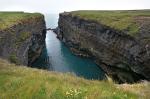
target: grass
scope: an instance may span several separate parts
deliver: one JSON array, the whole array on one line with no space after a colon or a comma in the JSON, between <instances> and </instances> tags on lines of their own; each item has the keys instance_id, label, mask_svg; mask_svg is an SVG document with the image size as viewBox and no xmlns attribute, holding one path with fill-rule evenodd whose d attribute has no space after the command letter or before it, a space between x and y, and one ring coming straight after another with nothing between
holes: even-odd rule
<instances>
[{"instance_id":1,"label":"grass","mask_svg":"<svg viewBox=\"0 0 150 99\"><path fill-rule=\"evenodd\" d=\"M128 34L132 36L136 35L139 31L139 26L136 21L135 18L139 16L143 16L150 17L150 10L140 10L125 11L117 10L119 11L75 11L71 12L72 16L78 16L84 19L89 20L94 20L100 23L115 29L120 30L127 31Z\"/></svg>"},{"instance_id":2,"label":"grass","mask_svg":"<svg viewBox=\"0 0 150 99\"><path fill-rule=\"evenodd\" d=\"M129 84L123 85L115 85L113 82L109 81L86 80L82 78L79 78L74 75L67 73L65 74L53 72L49 72L47 71L29 68L21 66L17 66L13 64L10 64L6 61L0 59L0 99L134 99L141 98L145 99L149 97L150 95L150 85L149 83L145 84L141 84L127 85Z\"/></svg>"},{"instance_id":3,"label":"grass","mask_svg":"<svg viewBox=\"0 0 150 99\"><path fill-rule=\"evenodd\" d=\"M20 42L22 42L30 37L31 33L29 32L22 32L19 37L20 38L18 38Z\"/></svg>"},{"instance_id":4,"label":"grass","mask_svg":"<svg viewBox=\"0 0 150 99\"><path fill-rule=\"evenodd\" d=\"M17 64L18 64L18 59L15 53L11 53L11 55L9 57L10 62Z\"/></svg>"},{"instance_id":5,"label":"grass","mask_svg":"<svg viewBox=\"0 0 150 99\"><path fill-rule=\"evenodd\" d=\"M25 41L30 38L32 33L30 32L21 32L19 36L18 37L17 39L16 37L15 46L17 48Z\"/></svg>"},{"instance_id":6,"label":"grass","mask_svg":"<svg viewBox=\"0 0 150 99\"><path fill-rule=\"evenodd\" d=\"M0 12L0 30L2 30L10 27L16 24L21 23L22 20L27 19L28 19L32 18L37 17L42 15L38 13L31 13L17 12Z\"/></svg>"}]
</instances>

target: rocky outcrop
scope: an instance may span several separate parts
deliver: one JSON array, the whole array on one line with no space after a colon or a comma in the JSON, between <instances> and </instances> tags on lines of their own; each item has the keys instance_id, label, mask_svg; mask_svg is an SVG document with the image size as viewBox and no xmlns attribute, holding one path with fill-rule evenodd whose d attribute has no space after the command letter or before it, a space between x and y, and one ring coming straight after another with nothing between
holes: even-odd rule
<instances>
[{"instance_id":1,"label":"rocky outcrop","mask_svg":"<svg viewBox=\"0 0 150 99\"><path fill-rule=\"evenodd\" d=\"M139 25L140 29L139 33L135 36L131 36L126 33L126 31L123 31L115 29L105 25L92 20L87 20L76 16L72 16L72 14L70 13L65 12L65 13L60 14L57 32L58 38L59 38L72 49L78 50L72 52L77 52L77 56L78 55L89 57L89 56L95 59L96 63L109 75L115 80L119 81L120 83L124 82L128 82L130 83L144 79L150 80L150 41L145 39L150 37L150 17L136 17L139 19L136 19ZM142 20L146 20L143 24Z\"/></svg>"},{"instance_id":2,"label":"rocky outcrop","mask_svg":"<svg viewBox=\"0 0 150 99\"><path fill-rule=\"evenodd\" d=\"M16 23L11 26L7 27L8 28L2 29L0 31L0 57L8 60L11 62L18 64L26 65L30 65L40 54L42 50L45 45L45 39L46 31L44 31L46 28L44 17L43 15L39 14L36 15L32 14L28 14L32 16L33 17L27 17L20 20ZM23 12L22 14L24 14ZM12 14L13 16L13 13Z\"/></svg>"}]
</instances>

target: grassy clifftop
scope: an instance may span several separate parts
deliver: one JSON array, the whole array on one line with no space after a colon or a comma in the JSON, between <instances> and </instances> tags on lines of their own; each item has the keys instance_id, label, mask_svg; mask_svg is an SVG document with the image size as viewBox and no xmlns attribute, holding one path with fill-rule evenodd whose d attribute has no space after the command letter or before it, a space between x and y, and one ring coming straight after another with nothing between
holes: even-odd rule
<instances>
[{"instance_id":1,"label":"grassy clifftop","mask_svg":"<svg viewBox=\"0 0 150 99\"><path fill-rule=\"evenodd\" d=\"M93 20L99 22L100 22L100 23L115 29L127 31L129 35L130 35L134 36L133 35L139 32L140 28L139 23L138 24L137 20L141 20L142 17L142 20L145 19L149 18L150 20L150 10L135 10L127 11L123 11L119 10L121 11L74 11L70 13L74 16L78 16L84 19L89 20Z\"/></svg>"},{"instance_id":2,"label":"grassy clifftop","mask_svg":"<svg viewBox=\"0 0 150 99\"><path fill-rule=\"evenodd\" d=\"M33 17L37 17L42 15L38 13L31 13L17 12L0 12L0 30L2 30L6 28L8 28L20 22L22 21L20 20L29 19Z\"/></svg>"},{"instance_id":3,"label":"grassy clifftop","mask_svg":"<svg viewBox=\"0 0 150 99\"><path fill-rule=\"evenodd\" d=\"M50 72L42 70L34 69L29 68L20 66L20 67L13 64L10 64L6 61L0 59L0 98L3 99L54 99L107 99L134 99L141 98L139 99L148 98L150 95L150 84L148 83L143 84L125 85L116 85L111 82L107 81L91 81L76 77L74 75L68 74L63 74L54 72Z\"/></svg>"}]
</instances>

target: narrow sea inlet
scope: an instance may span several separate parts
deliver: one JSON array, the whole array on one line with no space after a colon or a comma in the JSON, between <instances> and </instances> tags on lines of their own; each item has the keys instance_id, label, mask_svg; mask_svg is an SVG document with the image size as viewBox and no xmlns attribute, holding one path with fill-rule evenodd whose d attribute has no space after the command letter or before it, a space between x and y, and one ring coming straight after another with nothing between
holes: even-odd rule
<instances>
[{"instance_id":1,"label":"narrow sea inlet","mask_svg":"<svg viewBox=\"0 0 150 99\"><path fill-rule=\"evenodd\" d=\"M95 79L100 80L105 79L105 74L103 70L98 66L95 64L93 60L85 58L82 58L78 56L76 56L70 51L68 47L63 44L60 40L56 38L56 34L52 31L47 31L46 40L46 48L44 48L42 53L40 57L31 65L36 68L46 69L51 71L64 72L64 73L69 72L81 77L83 77L87 79ZM52 14L45 14L45 18L47 27L50 28L56 28L57 26L58 19L58 15Z\"/></svg>"}]
</instances>

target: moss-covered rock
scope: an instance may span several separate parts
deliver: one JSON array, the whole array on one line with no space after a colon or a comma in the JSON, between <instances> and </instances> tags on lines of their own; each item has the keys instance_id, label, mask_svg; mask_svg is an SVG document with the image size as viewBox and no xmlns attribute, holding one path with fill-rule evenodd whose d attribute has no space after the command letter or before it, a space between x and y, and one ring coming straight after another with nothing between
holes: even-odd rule
<instances>
[{"instance_id":1,"label":"moss-covered rock","mask_svg":"<svg viewBox=\"0 0 150 99\"><path fill-rule=\"evenodd\" d=\"M19 64L18 59L15 53L12 53L9 57L10 62L12 63Z\"/></svg>"}]
</instances>

